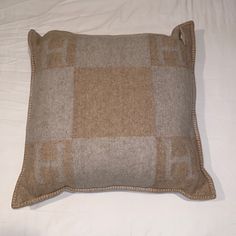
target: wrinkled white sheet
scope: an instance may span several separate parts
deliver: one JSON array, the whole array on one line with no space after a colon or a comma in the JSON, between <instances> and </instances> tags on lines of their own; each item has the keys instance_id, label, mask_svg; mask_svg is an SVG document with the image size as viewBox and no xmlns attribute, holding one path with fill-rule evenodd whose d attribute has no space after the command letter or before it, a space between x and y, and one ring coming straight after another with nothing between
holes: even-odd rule
<instances>
[{"instance_id":1,"label":"wrinkled white sheet","mask_svg":"<svg viewBox=\"0 0 236 236\"><path fill-rule=\"evenodd\" d=\"M236 235L236 125L236 80L235 76L236 64L236 0L230 0L195 0L189 1L181 0L51 0L0 0L0 7L0 236L70 236L74 235L89 236L219 236L232 236ZM28 207L13 211L10 206L12 194L22 165L24 148L25 132L28 104L31 68L27 42L27 32L32 28L43 34L52 29L58 29L87 34L117 34L151 32L169 34L175 25L191 19L195 20L197 51L196 72L197 94L197 114L202 142L206 168L213 177L217 192L217 200L201 202L185 200L178 195L172 194L155 194L124 192L88 193L81 193L75 194L65 193L55 198L38 204L32 207Z\"/></svg>"}]
</instances>

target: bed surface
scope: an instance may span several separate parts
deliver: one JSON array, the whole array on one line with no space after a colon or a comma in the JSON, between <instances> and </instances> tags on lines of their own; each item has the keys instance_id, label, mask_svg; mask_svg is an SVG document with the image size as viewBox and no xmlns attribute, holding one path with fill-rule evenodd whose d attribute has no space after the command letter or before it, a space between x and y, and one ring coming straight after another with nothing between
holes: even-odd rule
<instances>
[{"instance_id":1,"label":"bed surface","mask_svg":"<svg viewBox=\"0 0 236 236\"><path fill-rule=\"evenodd\" d=\"M0 0L0 7L0 236L62 236L66 235L97 236L195 236L231 236L236 235L236 140L236 80L235 76L236 62L235 58L236 48L236 1L232 0L221 1L149 0L53 0ZM197 98L196 109L203 150L205 167L213 178L217 193L217 199L209 201L189 201L178 194L168 193L162 194L127 192L84 193L64 193L56 197L33 206L15 210L11 209L11 200L16 181L19 175L23 161L24 148L31 70L29 52L27 41L27 34L30 29L34 29L42 35L51 30L62 30L86 34L115 34L148 33L160 33L169 35L175 26L189 20L195 20L196 46L197 51L195 69L197 92Z\"/></svg>"}]
</instances>

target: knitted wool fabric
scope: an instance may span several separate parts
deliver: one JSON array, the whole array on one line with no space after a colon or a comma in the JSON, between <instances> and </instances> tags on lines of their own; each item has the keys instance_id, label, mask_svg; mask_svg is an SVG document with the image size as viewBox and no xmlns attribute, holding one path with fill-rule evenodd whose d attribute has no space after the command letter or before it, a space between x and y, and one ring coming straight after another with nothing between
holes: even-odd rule
<instances>
[{"instance_id":1,"label":"knitted wool fabric","mask_svg":"<svg viewBox=\"0 0 236 236\"><path fill-rule=\"evenodd\" d=\"M92 35L78 34L62 31L50 31L42 37L32 29L29 33L28 38L31 52L32 74L23 167L15 189L12 201L12 208L20 208L52 197L64 191L79 192L93 192L113 190L123 190L157 192L179 192L191 199L215 199L215 189L211 178L203 167L202 151L195 110L196 94L194 71L195 51L194 23L190 21L175 27L170 36L151 33L145 33L125 35Z\"/></svg>"}]
</instances>

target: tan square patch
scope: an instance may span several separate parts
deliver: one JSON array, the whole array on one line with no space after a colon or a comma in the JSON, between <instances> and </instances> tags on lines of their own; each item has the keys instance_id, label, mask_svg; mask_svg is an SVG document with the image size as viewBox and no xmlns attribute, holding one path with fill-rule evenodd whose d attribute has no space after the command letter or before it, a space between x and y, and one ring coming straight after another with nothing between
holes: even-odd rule
<instances>
[{"instance_id":1,"label":"tan square patch","mask_svg":"<svg viewBox=\"0 0 236 236\"><path fill-rule=\"evenodd\" d=\"M48 34L45 40L41 45L41 51L40 49L41 59L41 67L44 69L59 68L57 67L71 66L75 64L76 48L76 42L75 38L70 35L66 34L62 36L60 32L55 32L55 34Z\"/></svg>"},{"instance_id":2,"label":"tan square patch","mask_svg":"<svg viewBox=\"0 0 236 236\"><path fill-rule=\"evenodd\" d=\"M150 51L151 61L151 65L156 66L178 66L183 67L187 66L188 61L187 60L186 56L186 52L184 44L178 39L172 37L155 35L151 34L149 37Z\"/></svg>"},{"instance_id":3,"label":"tan square patch","mask_svg":"<svg viewBox=\"0 0 236 236\"><path fill-rule=\"evenodd\" d=\"M70 141L57 141L55 142L35 143L30 147L34 149L32 155L34 158L34 175L35 179L38 184L48 184L59 183L57 184L71 182L72 176L71 175L71 171L69 171L72 167L72 162L71 145Z\"/></svg>"},{"instance_id":4,"label":"tan square patch","mask_svg":"<svg viewBox=\"0 0 236 236\"><path fill-rule=\"evenodd\" d=\"M54 191L66 185L70 185L73 186L74 180L73 172L71 170L73 167L73 162L71 150L71 141L59 141L55 142L38 142L31 144L25 144L25 157L27 161L27 165L25 165L24 175L22 175L22 179L25 185L20 186L18 190L20 193L16 200L20 201L25 198L36 197L49 192ZM29 186L26 192L25 186Z\"/></svg>"},{"instance_id":5,"label":"tan square patch","mask_svg":"<svg viewBox=\"0 0 236 236\"><path fill-rule=\"evenodd\" d=\"M154 135L155 129L155 122L154 99L152 89L151 71L146 68L101 68L85 69L77 69L75 73L74 107L73 132L73 137L101 137L110 136L114 137L127 136L150 136Z\"/></svg>"},{"instance_id":6,"label":"tan square patch","mask_svg":"<svg viewBox=\"0 0 236 236\"><path fill-rule=\"evenodd\" d=\"M197 161L196 152L196 147L194 141L190 138L186 137L172 136L173 137L156 138L157 146L157 171L156 182L155 186L159 187L163 187L163 186L171 188L175 187L182 188L186 187L190 182L194 187L197 183L193 180L198 179L197 175L199 175L198 171L200 167Z\"/></svg>"}]
</instances>

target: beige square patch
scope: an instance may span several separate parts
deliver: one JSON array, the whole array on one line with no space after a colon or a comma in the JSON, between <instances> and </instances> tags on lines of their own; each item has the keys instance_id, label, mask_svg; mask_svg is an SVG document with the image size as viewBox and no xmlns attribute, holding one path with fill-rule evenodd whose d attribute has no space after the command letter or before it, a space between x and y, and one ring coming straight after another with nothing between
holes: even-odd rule
<instances>
[{"instance_id":1,"label":"beige square patch","mask_svg":"<svg viewBox=\"0 0 236 236\"><path fill-rule=\"evenodd\" d=\"M156 35L151 34L149 37L151 63L151 65L156 66L173 66L186 67L188 64L185 47L183 43L178 39L172 37Z\"/></svg>"},{"instance_id":2,"label":"beige square patch","mask_svg":"<svg viewBox=\"0 0 236 236\"><path fill-rule=\"evenodd\" d=\"M83 69L78 68L75 73L74 106L73 133L73 137L104 137L108 136L112 137L129 136L150 136L154 135L155 129L155 117L153 92L151 77L151 71L146 68L131 68L127 69L123 68L105 68Z\"/></svg>"},{"instance_id":3,"label":"beige square patch","mask_svg":"<svg viewBox=\"0 0 236 236\"><path fill-rule=\"evenodd\" d=\"M62 67L67 66L71 66L75 64L76 50L76 39L69 34L63 34L60 32L55 31L57 32L50 32L42 43L40 48L41 60L40 64L43 69L48 69Z\"/></svg>"}]
</instances>

